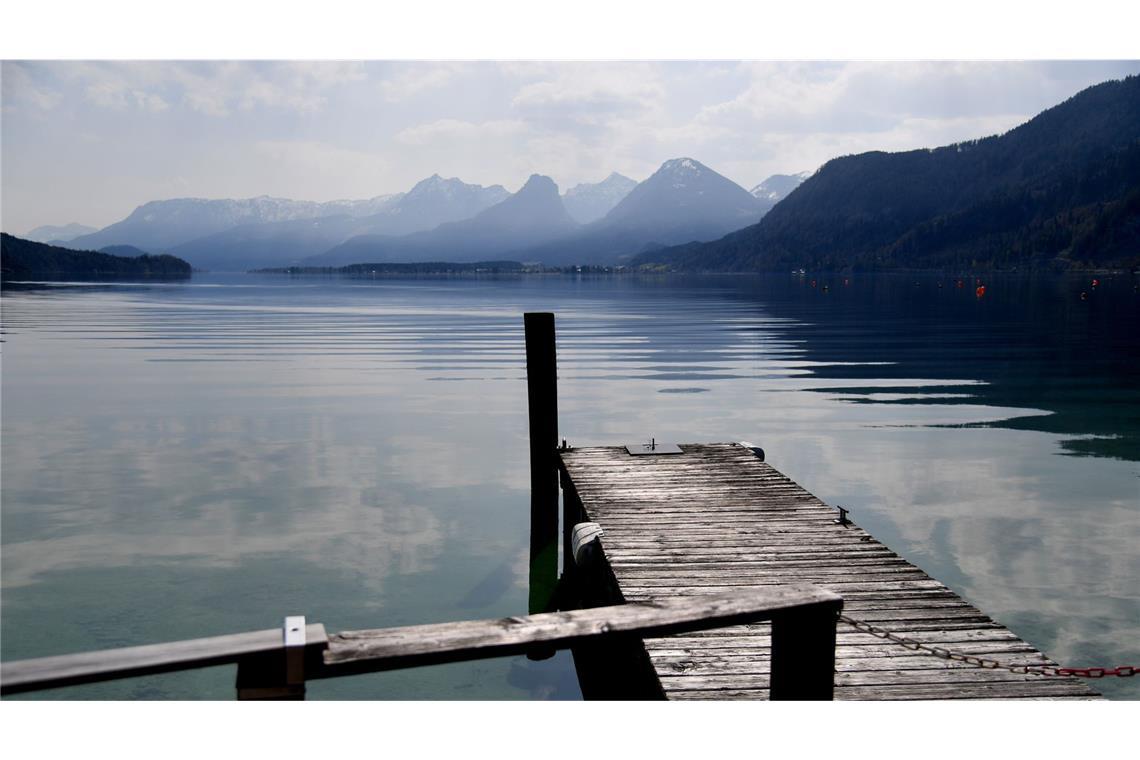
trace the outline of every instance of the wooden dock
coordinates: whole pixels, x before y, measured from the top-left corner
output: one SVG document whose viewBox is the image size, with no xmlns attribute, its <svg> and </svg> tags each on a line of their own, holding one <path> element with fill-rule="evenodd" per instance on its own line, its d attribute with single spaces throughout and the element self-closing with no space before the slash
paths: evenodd
<svg viewBox="0 0 1140 760">
<path fill-rule="evenodd" d="M 978 699 L 1087 699 L 1099 696 L 1078 678 L 1013 672 L 1003 666 L 1057 666 L 1053 661 L 851 522 L 840 524 L 837 512 L 765 462 L 747 445 L 729 444 L 681 445 L 682 454 L 632 455 L 623 447 L 598 447 L 562 450 L 559 457 L 566 526 L 595 521 L 604 531 L 590 569 L 573 567 L 573 560 L 565 561 L 588 605 L 649 601 L 760 589 L 791 583 L 808 583 L 840 594 L 844 607 L 836 632 L 834 698 L 849 700 Z M 643 658 L 648 657 L 647 683 L 636 696 L 663 696 L 669 699 L 768 699 L 772 628 L 766 623 L 709 630 L 693 634 L 645 639 Z M 942 655 L 856 629 L 851 620 L 921 643 Z M 578 663 L 584 692 L 591 688 L 589 657 Z M 945 657 L 949 654 L 981 658 L 982 666 Z"/>
</svg>

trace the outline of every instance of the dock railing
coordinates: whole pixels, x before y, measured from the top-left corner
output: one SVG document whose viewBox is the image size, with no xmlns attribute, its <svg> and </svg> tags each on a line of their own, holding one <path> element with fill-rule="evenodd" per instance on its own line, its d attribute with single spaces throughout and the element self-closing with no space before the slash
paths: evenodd
<svg viewBox="0 0 1140 760">
<path fill-rule="evenodd" d="M 834 680 L 836 624 L 843 600 L 831 591 L 799 584 L 743 590 L 735 593 L 635 603 L 516 617 L 342 632 L 328 635 L 322 624 L 307 624 L 302 617 L 288 617 L 283 628 L 133 647 L 0 663 L 0 690 L 4 695 L 236 663 L 238 699 L 304 699 L 306 681 L 438 664 L 526 654 L 534 649 L 566 649 L 581 645 L 624 645 L 646 638 L 772 621 L 771 700 L 831 700 Z"/>
</svg>

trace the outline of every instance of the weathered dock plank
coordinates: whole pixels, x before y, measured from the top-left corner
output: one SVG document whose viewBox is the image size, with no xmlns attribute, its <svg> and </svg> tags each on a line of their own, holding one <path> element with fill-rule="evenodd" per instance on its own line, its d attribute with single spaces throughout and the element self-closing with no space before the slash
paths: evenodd
<svg viewBox="0 0 1140 760">
<path fill-rule="evenodd" d="M 837 512 L 739 444 L 681 445 L 684 454 L 632 456 L 622 447 L 595 447 L 561 451 L 560 463 L 567 514 L 577 521 L 599 522 L 605 533 L 600 542 L 606 571 L 612 578 L 608 601 L 643 601 L 738 592 L 793 583 L 808 583 L 834 591 L 844 598 L 844 616 L 908 637 L 968 655 L 989 657 L 1010 665 L 1056 666 L 1050 659 L 919 568 L 904 560 L 855 523 L 837 524 Z M 1092 698 L 1099 696 L 1079 679 L 990 669 L 928 655 L 858 630 L 841 620 L 836 635 L 835 699 L 859 700 L 952 699 L 1053 699 Z M 644 640 L 645 650 L 667 699 L 767 699 L 770 675 L 771 626 L 754 624 Z"/>
</svg>

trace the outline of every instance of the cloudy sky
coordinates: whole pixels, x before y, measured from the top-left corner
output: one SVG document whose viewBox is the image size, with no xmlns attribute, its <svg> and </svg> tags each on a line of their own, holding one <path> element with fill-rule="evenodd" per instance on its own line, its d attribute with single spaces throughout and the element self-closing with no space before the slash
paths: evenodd
<svg viewBox="0 0 1140 760">
<path fill-rule="evenodd" d="M 534 172 L 551 175 L 562 188 L 600 180 L 615 170 L 640 181 L 666 159 L 690 155 L 748 188 L 770 175 L 815 169 L 831 157 L 870 150 L 898 150 L 932 146 L 1002 132 L 1097 82 L 1140 72 L 1140 62 L 826 62 L 485 63 L 377 62 L 7 62 L 1 66 L 0 183 L 3 230 L 19 234 L 41 224 L 110 224 L 148 200 L 176 197 L 250 197 L 263 194 L 309 200 L 367 197 L 404 190 L 431 173 L 517 189 Z"/>
</svg>

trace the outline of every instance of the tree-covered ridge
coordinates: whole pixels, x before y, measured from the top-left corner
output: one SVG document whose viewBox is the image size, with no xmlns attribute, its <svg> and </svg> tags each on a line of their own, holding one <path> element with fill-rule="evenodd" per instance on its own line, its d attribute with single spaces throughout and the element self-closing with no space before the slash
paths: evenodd
<svg viewBox="0 0 1140 760">
<path fill-rule="evenodd" d="M 5 280 L 33 277 L 94 277 L 117 276 L 142 277 L 189 277 L 193 271 L 190 264 L 174 256 L 145 254 L 135 257 L 118 256 L 102 252 L 74 250 L 25 240 L 2 232 L 0 236 L 0 275 Z"/>
<path fill-rule="evenodd" d="M 760 223 L 706 244 L 692 244 L 646 253 L 635 263 L 662 264 L 689 270 L 775 270 L 797 267 L 828 269 L 855 268 L 1136 266 L 1140 259 L 1140 76 L 1094 86 L 1005 134 L 933 149 L 893 153 L 875 152 L 833 159 L 777 205 Z"/>
</svg>

